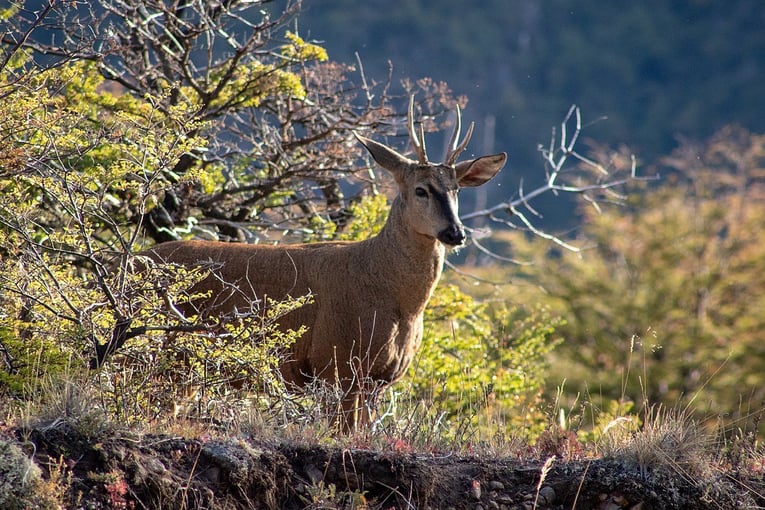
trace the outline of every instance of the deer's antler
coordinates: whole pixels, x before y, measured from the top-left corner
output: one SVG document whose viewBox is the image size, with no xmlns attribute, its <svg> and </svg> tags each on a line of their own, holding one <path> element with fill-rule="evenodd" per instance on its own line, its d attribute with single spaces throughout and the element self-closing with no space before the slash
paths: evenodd
<svg viewBox="0 0 765 510">
<path fill-rule="evenodd" d="M 414 95 L 410 95 L 410 98 L 407 123 L 408 127 L 409 135 L 414 151 L 417 156 L 419 163 L 423 164 L 427 164 L 428 160 L 425 145 L 423 124 L 420 125 L 420 130 L 419 135 L 416 131 L 414 123 Z"/>
<path fill-rule="evenodd" d="M 456 107 L 456 122 L 454 131 L 451 137 L 444 163 L 447 165 L 454 165 L 459 155 L 463 152 L 469 141 L 472 135 L 474 127 L 474 123 L 472 121 L 464 139 L 458 145 L 458 141 L 461 128 L 461 112 L 458 104 Z"/>
</svg>

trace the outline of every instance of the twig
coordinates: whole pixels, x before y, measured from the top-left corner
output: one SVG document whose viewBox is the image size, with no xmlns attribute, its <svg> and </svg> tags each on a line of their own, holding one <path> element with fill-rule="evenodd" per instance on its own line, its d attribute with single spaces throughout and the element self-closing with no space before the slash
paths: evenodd
<svg viewBox="0 0 765 510">
<path fill-rule="evenodd" d="M 531 205 L 531 201 L 546 193 L 558 194 L 562 193 L 582 195 L 583 199 L 600 210 L 598 202 L 590 193 L 601 192 L 605 194 L 615 194 L 617 198 L 621 196 L 614 190 L 632 181 L 655 180 L 656 176 L 638 177 L 635 156 L 631 156 L 630 176 L 586 184 L 573 185 L 558 181 L 563 174 L 569 174 L 578 167 L 569 165 L 569 158 L 573 158 L 577 164 L 585 166 L 606 177 L 611 176 L 604 166 L 574 150 L 582 129 L 581 112 L 577 106 L 573 104 L 561 124 L 559 138 L 554 127 L 548 149 L 540 148 L 545 164 L 545 183 L 529 192 L 524 191 L 524 180 L 520 182 L 518 191 L 515 197 L 487 208 L 471 212 L 460 216 L 463 221 L 485 217 L 493 221 L 513 226 L 511 222 L 497 217 L 501 212 L 517 218 L 529 232 L 537 236 L 551 241 L 569 251 L 579 252 L 583 249 L 573 245 L 552 234 L 537 227 L 518 209 L 523 207 L 534 216 L 541 218 L 542 214 Z M 501 261 L 505 258 L 493 253 L 476 243 L 478 249 Z M 575 127 L 569 138 L 568 124 L 573 121 Z"/>
<path fill-rule="evenodd" d="M 582 488 L 584 483 L 590 466 L 593 461 L 589 460 L 586 465 L 576 492 L 574 500 L 571 506 L 571 510 L 575 510 L 578 500 L 579 495 L 581 494 Z"/>
<path fill-rule="evenodd" d="M 539 482 L 537 484 L 536 488 L 536 492 L 533 505 L 533 509 L 537 508 L 540 492 L 543 484 L 556 459 L 555 454 L 546 460 L 541 470 Z"/>
<path fill-rule="evenodd" d="M 0 70 L 4 70 L 13 56 L 18 50 L 26 44 L 33 31 L 41 25 L 43 20 L 53 8 L 57 0 L 49 0 L 42 10 L 37 14 L 36 18 L 18 40 L 14 40 L 13 36 L 6 36 L 2 38 L 2 44 L 10 44 L 10 46 L 5 57 L 1 63 L 0 61 Z"/>
</svg>

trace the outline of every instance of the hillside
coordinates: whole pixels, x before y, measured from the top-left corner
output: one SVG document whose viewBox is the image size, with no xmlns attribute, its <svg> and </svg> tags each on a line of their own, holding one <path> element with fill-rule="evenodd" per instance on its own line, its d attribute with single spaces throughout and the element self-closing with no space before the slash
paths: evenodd
<svg viewBox="0 0 765 510">
<path fill-rule="evenodd" d="M 353 446 L 325 446 L 288 441 L 263 441 L 256 438 L 184 437 L 162 434 L 145 434 L 121 430 L 86 438 L 67 419 L 26 429 L 5 429 L 0 443 L 6 479 L 0 497 L 3 508 L 88 508 L 181 508 L 252 509 L 358 508 L 583 509 L 707 509 L 758 508 L 765 504 L 765 484 L 761 471 L 755 479 L 751 471 L 711 469 L 702 475 L 685 469 L 699 469 L 688 465 L 661 465 L 640 467 L 625 457 L 591 458 L 562 449 L 557 456 L 529 448 L 523 455 L 472 455 L 443 452 L 410 452 L 403 443 L 382 450 Z M 7 483 L 13 481 L 12 468 L 24 467 L 17 449 L 29 452 L 44 481 L 27 491 Z M 27 470 L 27 479 L 32 479 L 37 469 Z"/>
<path fill-rule="evenodd" d="M 467 2 L 411 0 L 392 10 L 387 2 L 240 0 L 210 2 L 30 0 L 0 8 L 0 350 L 0 509 L 303 509 L 698 509 L 765 508 L 765 342 L 765 118 L 762 108 L 765 2 L 749 0 L 728 4 L 647 2 L 626 7 L 585 0 Z M 399 246 L 370 242 L 356 265 L 326 256 L 316 270 L 294 260 L 268 264 L 259 245 L 369 240 L 403 204 L 420 204 L 406 225 L 395 227 Z M 475 121 L 475 136 L 455 168 L 439 168 L 435 189 L 421 165 L 401 159 L 387 172 L 365 148 L 367 139 L 406 155 L 418 129 L 435 159 L 458 120 Z M 189 265 L 147 260 L 146 251 L 166 241 L 234 241 L 253 255 L 227 264 L 211 251 Z M 459 169 L 482 167 L 476 155 L 507 151 L 508 163 L 491 185 L 456 196 Z M 442 276 L 443 222 L 458 228 L 464 219 L 469 245 L 452 255 Z M 372 429 L 340 435 L 337 419 L 368 408 L 376 415 Z M 385 257 L 415 244 L 434 248 L 420 266 L 409 256 Z M 415 281 L 424 274 L 442 281 L 413 304 Z M 286 363 L 307 382 L 298 393 L 277 372 Z M 230 292 L 248 299 L 225 310 L 203 306 Z M 322 322 L 287 318 L 323 301 Z M 217 278 L 225 292 L 205 292 L 200 285 Z M 397 320 L 403 308 L 418 311 L 414 321 Z M 402 166 L 428 180 L 402 179 Z M 365 407 L 342 407 L 351 394 Z M 302 348 L 310 336 L 325 349 Z M 323 284 L 297 285 L 320 274 Z M 382 363 L 385 351 L 402 354 Z M 319 252 L 300 248 L 314 262 Z"/>
</svg>

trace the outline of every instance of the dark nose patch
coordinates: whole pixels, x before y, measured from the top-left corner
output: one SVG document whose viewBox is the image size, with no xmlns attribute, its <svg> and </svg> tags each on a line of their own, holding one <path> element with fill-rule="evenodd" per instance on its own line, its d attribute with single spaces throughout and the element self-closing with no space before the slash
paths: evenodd
<svg viewBox="0 0 765 510">
<path fill-rule="evenodd" d="M 466 238 L 465 231 L 461 225 L 453 224 L 438 233 L 438 240 L 445 244 L 452 246 L 461 246 L 465 242 Z"/>
<path fill-rule="evenodd" d="M 447 193 L 439 193 L 433 192 L 433 196 L 440 206 L 441 212 L 445 219 L 449 222 L 448 226 L 436 235 L 438 240 L 447 245 L 454 246 L 460 246 L 466 241 L 466 235 L 463 226 L 457 218 L 451 202 Z"/>
</svg>

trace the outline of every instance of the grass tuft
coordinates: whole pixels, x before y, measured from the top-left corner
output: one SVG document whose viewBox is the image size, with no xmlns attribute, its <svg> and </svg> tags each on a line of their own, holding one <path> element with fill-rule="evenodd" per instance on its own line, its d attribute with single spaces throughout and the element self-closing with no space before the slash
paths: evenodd
<svg viewBox="0 0 765 510">
<path fill-rule="evenodd" d="M 623 461 L 637 466 L 644 480 L 653 472 L 669 470 L 690 480 L 706 479 L 711 475 L 712 457 L 711 453 L 714 442 L 713 436 L 703 431 L 688 409 L 669 409 L 660 405 L 646 407 L 642 427 L 633 432 L 629 432 L 631 421 L 626 417 L 617 418 L 607 425 L 602 434 L 602 442 L 600 446 L 604 457 L 617 458 Z"/>
</svg>

